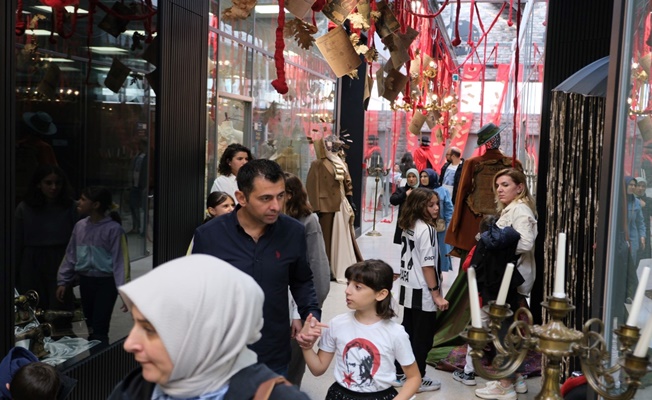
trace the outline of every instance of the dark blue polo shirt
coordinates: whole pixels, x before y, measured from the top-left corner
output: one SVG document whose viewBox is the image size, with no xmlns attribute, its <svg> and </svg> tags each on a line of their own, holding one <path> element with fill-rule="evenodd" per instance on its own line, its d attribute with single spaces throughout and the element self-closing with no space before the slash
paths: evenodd
<svg viewBox="0 0 652 400">
<path fill-rule="evenodd" d="M 213 219 L 197 228 L 195 232 L 192 252 L 213 255 L 229 263 L 253 277 L 263 290 L 265 297 L 263 309 L 264 323 L 261 340 L 250 346 L 258 355 L 259 361 L 274 369 L 286 367 L 290 359 L 290 322 L 287 291 L 289 286 L 301 316 L 304 320 L 310 313 L 321 320 L 321 311 L 318 305 L 310 267 L 307 261 L 306 250 L 305 228 L 299 221 L 281 214 L 276 222 L 268 226 L 265 232 L 256 243 L 239 224 L 236 213 L 242 208 L 238 205 L 233 212 Z"/>
</svg>

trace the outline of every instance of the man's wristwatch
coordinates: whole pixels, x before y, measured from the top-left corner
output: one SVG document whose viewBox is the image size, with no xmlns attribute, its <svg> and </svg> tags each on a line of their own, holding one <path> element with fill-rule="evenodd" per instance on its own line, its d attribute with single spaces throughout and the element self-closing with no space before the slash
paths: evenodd
<svg viewBox="0 0 652 400">
<path fill-rule="evenodd" d="M 434 287 L 430 287 L 427 289 L 431 292 L 434 292 L 439 290 L 440 288 L 440 286 L 436 286 Z"/>
</svg>

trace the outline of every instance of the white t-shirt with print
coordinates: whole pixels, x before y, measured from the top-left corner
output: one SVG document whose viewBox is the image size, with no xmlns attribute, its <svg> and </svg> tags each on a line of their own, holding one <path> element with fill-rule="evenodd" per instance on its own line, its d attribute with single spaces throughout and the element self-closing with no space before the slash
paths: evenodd
<svg viewBox="0 0 652 400">
<path fill-rule="evenodd" d="M 391 387 L 396 375 L 394 360 L 403 366 L 408 366 L 415 362 L 408 335 L 402 326 L 391 320 L 382 320 L 370 325 L 362 324 L 355 319 L 353 311 L 334 317 L 322 332 L 319 348 L 324 351 L 334 353 L 335 364 L 334 375 L 337 382 L 342 386 L 352 391 L 369 393 L 381 391 Z"/>
<path fill-rule="evenodd" d="M 440 273 L 437 256 L 439 254 L 436 229 L 421 220 L 417 220 L 413 229 L 403 230 L 401 241 L 401 262 L 399 280 L 401 286 L 399 294 L 399 304 L 412 309 L 433 312 L 437 309 L 424 276 L 422 268 L 428 266 L 434 266 L 437 285 L 440 285 Z"/>
</svg>

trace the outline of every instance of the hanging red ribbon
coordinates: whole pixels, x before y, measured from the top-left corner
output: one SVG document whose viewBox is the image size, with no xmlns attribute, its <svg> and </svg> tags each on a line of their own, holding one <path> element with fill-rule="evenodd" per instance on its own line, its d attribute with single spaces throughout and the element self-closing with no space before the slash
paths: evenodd
<svg viewBox="0 0 652 400">
<path fill-rule="evenodd" d="M 23 0 L 18 0 L 17 5 L 16 15 L 15 28 L 15 35 L 20 36 L 24 34 L 26 29 L 26 24 L 24 20 L 23 11 Z"/>
<path fill-rule="evenodd" d="M 279 0 L 279 13 L 277 19 L 278 23 L 276 31 L 275 50 L 274 59 L 277 72 L 277 79 L 272 81 L 272 85 L 279 94 L 286 94 L 289 90 L 285 77 L 285 65 L 283 52 L 285 47 L 283 33 L 285 22 L 284 0 Z"/>
<path fill-rule="evenodd" d="M 461 44 L 461 40 L 459 30 L 459 20 L 461 8 L 461 0 L 457 0 L 456 14 L 455 27 L 455 37 L 451 42 L 452 45 L 456 47 L 460 45 Z"/>
<path fill-rule="evenodd" d="M 517 150 L 516 148 L 517 140 L 518 104 L 518 98 L 519 94 L 518 85 L 520 62 L 520 43 L 519 45 L 520 29 L 521 15 L 520 11 L 521 7 L 521 0 L 517 1 L 518 8 L 516 15 L 516 39 L 514 58 L 515 58 L 514 87 L 514 94 L 513 105 L 514 109 L 513 118 L 513 134 L 512 132 L 513 140 L 512 168 L 516 166 L 517 156 Z M 511 7 L 510 9 L 510 20 L 511 18 Z"/>
<path fill-rule="evenodd" d="M 469 46 L 473 46 L 473 18 L 474 12 L 475 0 L 471 0 L 470 12 L 469 29 L 467 43 Z"/>
</svg>

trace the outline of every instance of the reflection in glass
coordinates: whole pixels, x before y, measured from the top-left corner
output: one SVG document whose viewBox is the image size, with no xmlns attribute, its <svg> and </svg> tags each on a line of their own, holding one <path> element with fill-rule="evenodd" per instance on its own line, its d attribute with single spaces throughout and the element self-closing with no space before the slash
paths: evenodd
<svg viewBox="0 0 652 400">
<path fill-rule="evenodd" d="M 60 303 L 52 294 L 53 276 L 58 269 L 71 233 L 70 224 L 76 222 L 79 216 L 72 201 L 79 200 L 81 189 L 91 186 L 104 186 L 112 193 L 111 203 L 121 217 L 130 259 L 133 263 L 133 278 L 151 269 L 152 229 L 152 155 L 156 95 L 151 84 L 156 71 L 155 44 L 149 32 L 155 31 L 155 17 L 114 30 L 116 21 L 108 21 L 102 16 L 77 18 L 76 26 L 65 24 L 65 31 L 75 33 L 69 37 L 54 34 L 51 41 L 49 33 L 56 28 L 53 14 L 37 0 L 24 0 L 23 17 L 30 23 L 24 35 L 16 36 L 15 60 L 16 92 L 16 187 L 19 223 L 17 250 L 20 255 L 17 288 L 22 295 L 31 288 L 39 293 L 40 301 L 34 308 L 42 310 L 41 321 L 54 324 L 54 338 L 64 333 L 86 338 L 88 333 L 81 317 L 80 292 L 76 286 Z M 113 312 L 109 334 L 109 343 L 125 336 L 130 325 L 129 317 L 120 312 L 118 301 Z M 58 191 L 60 182 L 62 201 L 48 199 L 49 190 Z M 47 197 L 45 202 L 34 202 L 31 193 L 37 190 Z M 34 172 L 46 166 L 54 168 L 52 173 L 42 177 Z M 77 310 L 72 316 L 54 318 L 59 311 Z M 80 9 L 89 10 L 89 1 L 81 0 Z M 63 176 L 67 177 L 70 185 L 65 188 Z M 93 27 L 86 26 L 92 19 Z"/>
<path fill-rule="evenodd" d="M 650 50 L 650 31 L 651 21 L 647 1 L 636 0 L 626 3 L 629 24 L 626 29 L 622 59 L 624 76 L 620 77 L 621 87 L 620 110 L 618 114 L 617 129 L 619 153 L 621 180 L 613 184 L 616 189 L 614 208 L 617 218 L 615 225 L 610 227 L 612 238 L 614 259 L 607 275 L 613 277 L 609 284 L 611 305 L 607 308 L 607 321 L 613 322 L 612 327 L 624 322 L 631 310 L 631 304 L 644 266 L 652 266 L 650 247 L 650 221 L 652 206 L 647 182 L 652 173 L 652 158 L 649 147 L 649 142 L 652 138 L 652 132 L 649 77 L 652 54 Z M 652 314 L 652 282 L 648 281 L 642 306 L 636 323 L 641 329 Z M 650 398 L 650 387 L 637 392 L 635 399 Z"/>
</svg>

